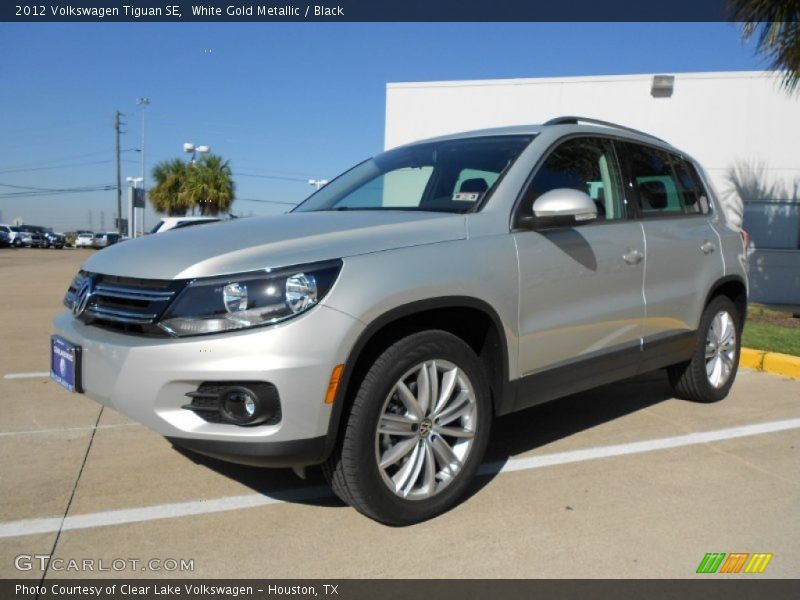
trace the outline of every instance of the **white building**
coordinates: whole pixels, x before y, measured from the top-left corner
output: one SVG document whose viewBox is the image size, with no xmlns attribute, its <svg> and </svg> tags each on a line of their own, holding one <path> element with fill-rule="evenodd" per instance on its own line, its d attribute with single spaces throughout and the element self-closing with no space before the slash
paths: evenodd
<svg viewBox="0 0 800 600">
<path fill-rule="evenodd" d="M 751 257 L 751 298 L 757 301 L 800 305 L 800 98 L 787 95 L 772 72 L 751 72 L 688 73 L 663 76 L 647 75 L 396 83 L 387 84 L 385 146 L 389 148 L 433 136 L 467 130 L 518 124 L 541 123 L 555 116 L 576 115 L 619 123 L 659 136 L 699 160 L 707 170 L 733 222 L 742 221 L 742 199 L 744 203 L 744 226 L 749 231 L 755 249 Z"/>
</svg>

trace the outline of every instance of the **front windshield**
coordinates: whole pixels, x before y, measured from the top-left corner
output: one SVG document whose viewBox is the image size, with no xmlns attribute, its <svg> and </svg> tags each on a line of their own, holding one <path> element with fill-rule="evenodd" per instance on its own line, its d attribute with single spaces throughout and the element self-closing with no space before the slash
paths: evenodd
<svg viewBox="0 0 800 600">
<path fill-rule="evenodd" d="M 340 210 L 418 210 L 463 213 L 475 209 L 531 140 L 532 136 L 515 135 L 471 138 L 417 144 L 387 151 L 356 166 L 316 192 L 294 210 L 298 212 Z"/>
</svg>

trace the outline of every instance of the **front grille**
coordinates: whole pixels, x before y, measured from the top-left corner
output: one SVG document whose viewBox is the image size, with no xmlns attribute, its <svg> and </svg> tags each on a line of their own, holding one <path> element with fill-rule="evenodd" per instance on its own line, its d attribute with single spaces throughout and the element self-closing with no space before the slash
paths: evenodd
<svg viewBox="0 0 800 600">
<path fill-rule="evenodd" d="M 85 303 L 85 309 L 75 317 L 87 324 L 134 335 L 164 336 L 168 335 L 155 324 L 172 301 L 187 283 L 183 281 L 141 279 L 89 273 L 81 271 L 75 278 L 68 289 L 64 302 L 67 307 L 74 310 L 76 300 L 88 279 L 92 282 L 88 289 L 88 299 Z"/>
</svg>

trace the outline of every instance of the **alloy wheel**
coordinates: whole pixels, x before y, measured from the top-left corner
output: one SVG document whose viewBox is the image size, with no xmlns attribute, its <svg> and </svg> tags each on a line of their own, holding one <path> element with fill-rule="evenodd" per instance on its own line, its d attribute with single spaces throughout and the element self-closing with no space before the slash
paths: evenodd
<svg viewBox="0 0 800 600">
<path fill-rule="evenodd" d="M 463 467 L 473 446 L 478 418 L 478 406 L 473 385 L 462 369 L 445 360 L 428 360 L 410 369 L 394 384 L 381 409 L 375 437 L 375 457 L 382 479 L 391 492 L 402 498 L 410 500 L 423 500 L 438 494 L 456 478 Z"/>
<path fill-rule="evenodd" d="M 735 321 L 729 312 L 722 310 L 715 315 L 708 330 L 705 348 L 706 373 L 710 384 L 716 388 L 721 388 L 726 384 L 732 373 L 735 365 L 737 336 Z"/>
</svg>

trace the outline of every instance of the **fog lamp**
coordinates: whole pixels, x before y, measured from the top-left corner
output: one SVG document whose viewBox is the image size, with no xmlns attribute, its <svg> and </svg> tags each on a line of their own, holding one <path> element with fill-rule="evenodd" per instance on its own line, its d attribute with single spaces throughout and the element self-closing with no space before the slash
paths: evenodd
<svg viewBox="0 0 800 600">
<path fill-rule="evenodd" d="M 247 423 L 259 417 L 259 400 L 255 393 L 247 388 L 243 387 L 234 387 L 225 391 L 221 400 L 221 411 L 226 418 L 234 422 L 241 423 Z"/>
</svg>

